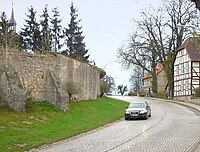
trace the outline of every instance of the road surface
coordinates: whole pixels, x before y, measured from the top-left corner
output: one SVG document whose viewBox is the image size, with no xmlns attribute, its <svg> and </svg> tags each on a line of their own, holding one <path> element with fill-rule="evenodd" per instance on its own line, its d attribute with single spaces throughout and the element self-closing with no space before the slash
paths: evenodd
<svg viewBox="0 0 200 152">
<path fill-rule="evenodd" d="M 152 110 L 152 117 L 148 118 L 148 120 L 133 120 L 127 121 L 123 119 L 114 123 L 101 128 L 73 138 L 69 139 L 44 147 L 31 151 L 38 152 L 190 152 L 194 152 L 200 139 L 200 114 L 184 106 L 173 103 L 154 100 L 136 97 L 132 97 L 124 96 L 126 97 L 115 96 L 114 98 L 122 99 L 128 102 L 135 100 L 143 100 L 148 101 L 150 105 Z"/>
</svg>

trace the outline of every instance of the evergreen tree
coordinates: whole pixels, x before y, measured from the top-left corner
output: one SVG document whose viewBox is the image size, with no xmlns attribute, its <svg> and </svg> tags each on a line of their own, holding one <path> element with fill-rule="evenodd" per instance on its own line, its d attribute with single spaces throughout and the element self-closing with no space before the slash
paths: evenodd
<svg viewBox="0 0 200 152">
<path fill-rule="evenodd" d="M 60 15 L 58 9 L 59 8 L 55 8 L 52 10 L 53 14 L 53 18 L 51 20 L 52 27 L 51 28 L 52 39 L 52 43 L 54 51 L 54 52 L 58 52 L 61 48 L 62 46 L 61 42 L 60 42 L 63 37 L 63 34 L 61 34 L 62 30 L 61 21 L 63 20 L 59 19 Z"/>
<path fill-rule="evenodd" d="M 18 36 L 16 32 L 15 34 L 15 31 L 10 30 L 10 26 L 12 25 L 10 25 L 8 20 L 5 14 L 5 12 L 3 12 L 0 17 L 0 47 L 3 48 L 7 49 L 8 48 L 14 47 L 16 48 L 20 48 L 21 44 L 19 34 Z"/>
<path fill-rule="evenodd" d="M 42 26 L 41 34 L 41 38 L 42 42 L 41 43 L 42 47 L 42 51 L 49 52 L 51 49 L 51 33 L 49 25 L 49 16 L 48 12 L 47 5 L 46 5 L 43 11 L 43 14 L 41 16 L 42 20 L 40 22 L 41 28 Z"/>
<path fill-rule="evenodd" d="M 71 10 L 70 14 L 71 18 L 69 26 L 68 24 L 69 27 L 65 29 L 65 38 L 66 36 L 65 42 L 67 45 L 68 49 L 62 52 L 63 54 L 68 55 L 75 58 L 79 60 L 86 61 L 88 62 L 89 55 L 85 55 L 89 52 L 88 51 L 84 42 L 83 43 L 84 37 L 83 35 L 82 37 L 82 30 L 81 32 L 82 27 L 78 25 L 81 20 L 77 20 L 78 15 L 77 12 L 78 11 L 75 7 L 74 9 L 73 3 L 71 3 L 70 12 Z"/>
<path fill-rule="evenodd" d="M 36 10 L 35 12 L 33 8 L 31 5 L 31 9 L 28 9 L 29 14 L 27 14 L 28 19 L 25 20 L 26 24 L 24 28 L 22 28 L 22 32 L 21 30 L 20 34 L 22 38 L 22 45 L 25 50 L 27 50 L 35 52 L 40 52 L 40 54 L 42 49 L 41 42 L 41 34 L 39 29 L 39 25 L 36 20 Z"/>
<path fill-rule="evenodd" d="M 8 40 L 7 42 L 8 30 L 8 22 L 7 18 L 5 14 L 5 13 L 4 11 L 1 15 L 0 20 L 1 18 L 0 23 L 0 44 L 2 48 L 6 48 L 7 44 Z"/>
</svg>

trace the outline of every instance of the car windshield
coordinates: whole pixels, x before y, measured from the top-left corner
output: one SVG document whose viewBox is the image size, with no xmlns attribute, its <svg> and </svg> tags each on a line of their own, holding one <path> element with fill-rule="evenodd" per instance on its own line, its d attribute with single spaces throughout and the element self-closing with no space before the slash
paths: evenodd
<svg viewBox="0 0 200 152">
<path fill-rule="evenodd" d="M 143 103 L 131 103 L 129 106 L 129 108 L 145 108 L 145 104 Z"/>
</svg>

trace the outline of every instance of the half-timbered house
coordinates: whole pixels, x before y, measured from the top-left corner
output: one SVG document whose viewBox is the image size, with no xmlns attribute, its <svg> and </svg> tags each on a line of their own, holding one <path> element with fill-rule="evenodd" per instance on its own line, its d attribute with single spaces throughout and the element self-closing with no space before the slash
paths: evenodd
<svg viewBox="0 0 200 152">
<path fill-rule="evenodd" d="M 183 42 L 181 46 L 177 49 L 176 56 L 174 63 L 174 99 L 182 100 L 186 101 L 190 101 L 191 99 L 195 94 L 195 89 L 199 87 L 200 87 L 200 40 L 197 38 L 192 37 L 194 38 L 189 38 Z"/>
</svg>

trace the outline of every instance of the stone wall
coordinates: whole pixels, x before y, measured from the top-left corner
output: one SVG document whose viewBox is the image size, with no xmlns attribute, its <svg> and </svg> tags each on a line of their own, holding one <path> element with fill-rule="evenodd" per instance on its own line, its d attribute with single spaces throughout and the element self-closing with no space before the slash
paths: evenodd
<svg viewBox="0 0 200 152">
<path fill-rule="evenodd" d="M 196 97 L 186 96 L 177 96 L 179 97 L 175 97 L 172 99 L 185 102 L 189 102 L 200 105 L 200 97 Z"/>
<path fill-rule="evenodd" d="M 184 101 L 189 102 L 191 100 L 191 96 L 176 96 L 172 99 L 175 100 L 180 101 Z"/>
<path fill-rule="evenodd" d="M 18 75 L 20 79 L 24 89 L 30 91 L 33 98 L 40 101 L 46 101 L 54 104 L 59 106 L 62 110 L 67 110 L 68 95 L 63 88 L 63 84 L 69 81 L 78 83 L 81 89 L 80 93 L 75 96 L 78 100 L 96 99 L 99 94 L 100 90 L 100 82 L 99 73 L 98 69 L 94 66 L 74 60 L 65 56 L 59 54 L 53 55 L 42 55 L 32 54 L 20 52 L 21 53 L 12 51 L 6 54 L 1 54 L 0 59 L 0 64 L 5 66 L 8 71 L 14 71 Z"/>
<path fill-rule="evenodd" d="M 27 92 L 24 88 L 18 75 L 14 70 L 8 70 L 5 66 L 4 64 L 0 64 L 0 106 L 7 107 L 9 107 L 15 110 L 16 111 L 22 111 L 26 109 L 26 100 L 27 102 L 29 97 Z"/>
</svg>

